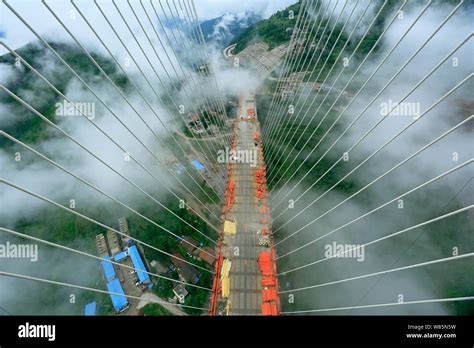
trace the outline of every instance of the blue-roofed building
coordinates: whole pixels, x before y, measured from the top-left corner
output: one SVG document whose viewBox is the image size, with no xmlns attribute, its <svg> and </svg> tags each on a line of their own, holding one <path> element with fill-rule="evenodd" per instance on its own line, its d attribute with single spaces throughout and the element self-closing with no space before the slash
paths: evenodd
<svg viewBox="0 0 474 348">
<path fill-rule="evenodd" d="M 195 169 L 201 172 L 205 170 L 205 169 L 204 165 L 199 161 L 197 160 L 193 160 L 191 161 L 192 165 L 196 168 Z"/>
<path fill-rule="evenodd" d="M 151 283 L 149 275 L 146 270 L 145 266 L 136 246 L 134 244 L 133 246 L 129 248 L 129 252 L 133 265 L 133 266 L 137 271 L 137 275 L 139 279 L 140 283 L 146 284 L 150 284 Z"/>
<path fill-rule="evenodd" d="M 123 261 L 123 260 L 127 258 L 128 254 L 126 251 L 123 251 L 119 253 L 114 256 L 114 261 L 117 262 Z"/>
<path fill-rule="evenodd" d="M 84 311 L 84 315 L 87 316 L 95 316 L 96 314 L 96 301 L 89 303 L 85 305 Z"/>
<path fill-rule="evenodd" d="M 107 283 L 107 288 L 110 293 L 114 293 L 119 295 L 110 294 L 113 305 L 116 312 L 120 312 L 127 308 L 128 306 L 128 299 L 123 295 L 125 295 L 122 287 L 119 280 L 115 279 Z M 124 296 L 119 296 L 122 295 Z"/>
<path fill-rule="evenodd" d="M 108 260 L 110 260 L 110 257 L 108 256 L 104 256 L 103 259 L 102 263 L 101 261 L 102 267 L 106 281 L 109 282 L 117 277 L 112 263 Z"/>
</svg>

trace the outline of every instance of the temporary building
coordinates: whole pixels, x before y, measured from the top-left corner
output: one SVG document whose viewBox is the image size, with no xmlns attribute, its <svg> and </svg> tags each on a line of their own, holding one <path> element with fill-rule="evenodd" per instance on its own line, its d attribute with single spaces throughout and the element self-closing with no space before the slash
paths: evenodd
<svg viewBox="0 0 474 348">
<path fill-rule="evenodd" d="M 137 269 L 137 275 L 139 279 L 140 283 L 147 284 L 151 283 L 149 275 L 147 271 L 140 255 L 136 246 L 134 244 L 133 246 L 129 248 L 129 251 L 132 262 L 135 269 Z"/>
<path fill-rule="evenodd" d="M 108 282 L 116 278 L 116 274 L 112 263 L 110 261 L 110 257 L 108 256 L 104 256 L 102 261 L 101 262 L 102 267 L 105 278 L 107 282 Z"/>
<path fill-rule="evenodd" d="M 128 304 L 128 300 L 125 296 L 124 292 L 120 283 L 118 279 L 115 279 L 107 283 L 107 288 L 110 293 L 111 298 L 114 308 L 116 312 L 119 312 L 125 308 Z"/>
<path fill-rule="evenodd" d="M 204 165 L 199 161 L 197 160 L 193 160 L 191 161 L 192 165 L 196 168 L 195 169 L 201 172 L 205 170 L 205 169 Z"/>
<path fill-rule="evenodd" d="M 114 260 L 115 262 L 119 262 L 126 259 L 128 255 L 126 251 L 123 251 L 119 253 L 114 256 Z"/>
<path fill-rule="evenodd" d="M 95 301 L 90 303 L 89 303 L 85 305 L 84 311 L 84 315 L 87 316 L 95 316 L 96 314 L 96 307 L 97 303 Z"/>
</svg>

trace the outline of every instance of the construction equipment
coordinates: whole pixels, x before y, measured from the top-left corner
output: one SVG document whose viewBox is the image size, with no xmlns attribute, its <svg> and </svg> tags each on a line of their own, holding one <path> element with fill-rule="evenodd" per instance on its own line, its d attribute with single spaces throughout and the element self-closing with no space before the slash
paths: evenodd
<svg viewBox="0 0 474 348">
<path fill-rule="evenodd" d="M 261 285 L 264 287 L 272 287 L 276 285 L 276 281 L 275 277 L 271 276 L 264 276 L 261 281 Z"/>
<path fill-rule="evenodd" d="M 264 289 L 262 292 L 263 297 L 263 301 L 266 302 L 276 301 L 277 297 L 277 293 L 276 289 L 272 288 L 268 289 Z"/>
<path fill-rule="evenodd" d="M 276 303 L 274 303 L 264 302 L 262 305 L 262 315 L 269 316 L 277 316 L 278 314 L 278 309 Z"/>
<path fill-rule="evenodd" d="M 259 265 L 261 273 L 265 276 L 272 276 L 273 274 L 273 265 L 271 257 L 271 253 L 264 251 L 259 254 Z"/>
</svg>

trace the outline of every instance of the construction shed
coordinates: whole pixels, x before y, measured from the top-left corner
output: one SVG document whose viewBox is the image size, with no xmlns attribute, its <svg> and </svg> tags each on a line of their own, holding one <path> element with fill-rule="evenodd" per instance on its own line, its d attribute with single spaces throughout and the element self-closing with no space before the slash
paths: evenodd
<svg viewBox="0 0 474 348">
<path fill-rule="evenodd" d="M 151 282 L 149 275 L 146 269 L 142 259 L 136 246 L 134 244 L 133 246 L 129 248 L 129 251 L 132 262 L 135 269 L 137 269 L 137 275 L 141 284 L 150 284 Z"/>
<path fill-rule="evenodd" d="M 97 303 L 95 301 L 90 303 L 89 303 L 85 305 L 84 310 L 84 315 L 87 316 L 95 316 L 96 314 L 96 307 Z"/>
<path fill-rule="evenodd" d="M 195 169 L 200 172 L 203 172 L 205 169 L 204 165 L 199 161 L 197 160 L 192 160 L 191 162 Z"/>
<path fill-rule="evenodd" d="M 105 278 L 107 282 L 109 282 L 116 278 L 116 274 L 112 263 L 110 262 L 110 258 L 109 256 L 105 256 L 101 262 L 102 267 L 104 275 Z"/>
<path fill-rule="evenodd" d="M 116 312 L 120 312 L 124 310 L 128 305 L 128 300 L 125 296 L 124 292 L 119 280 L 115 279 L 107 283 L 107 288 L 110 293 L 111 298 L 114 308 Z"/>
<path fill-rule="evenodd" d="M 128 254 L 126 251 L 123 251 L 119 253 L 114 256 L 114 260 L 115 262 L 119 262 L 125 260 L 127 258 Z"/>
</svg>

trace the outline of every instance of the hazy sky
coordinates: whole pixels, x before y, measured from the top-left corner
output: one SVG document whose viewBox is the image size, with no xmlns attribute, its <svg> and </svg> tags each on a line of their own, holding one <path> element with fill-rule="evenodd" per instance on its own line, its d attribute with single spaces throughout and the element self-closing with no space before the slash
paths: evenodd
<svg viewBox="0 0 474 348">
<path fill-rule="evenodd" d="M 195 0 L 195 6 L 200 20 L 204 20 L 219 17 L 227 13 L 243 13 L 247 11 L 252 11 L 264 17 L 268 17 L 275 12 L 284 8 L 296 2 L 295 0 L 248 0 L 244 1 L 230 0 Z M 62 38 L 68 36 L 62 30 L 58 30 L 57 23 L 41 2 L 34 0 L 17 0 L 7 2 L 41 34 Z M 19 47 L 31 41 L 34 37 L 25 26 L 11 12 L 2 2 L 0 6 L 0 32 L 7 44 L 14 48 Z M 61 19 L 67 21 L 70 26 L 83 28 L 83 24 L 78 15 L 74 19 L 74 9 L 69 0 L 50 0 L 46 3 L 57 12 Z M 75 0 L 77 5 L 87 16 L 92 23 L 98 23 L 93 19 L 98 18 L 100 24 L 100 15 L 92 0 Z M 115 11 L 111 1 L 100 1 L 99 4 L 107 14 Z M 128 10 L 127 2 L 123 0 L 115 1 L 120 9 Z M 134 8 L 140 11 L 140 6 L 138 2 L 132 2 Z M 151 10 L 149 1 L 143 1 L 144 6 Z M 159 11 L 159 1 L 152 2 Z M 165 7 L 166 2 L 162 2 Z"/>
<path fill-rule="evenodd" d="M 246 0 L 242 1 L 234 0 L 195 0 L 196 9 L 200 18 L 203 19 L 209 19 L 221 16 L 223 14 L 228 12 L 237 13 L 248 11 L 252 11 L 258 13 L 264 18 L 268 17 L 275 12 L 297 2 L 294 0 Z"/>
</svg>

